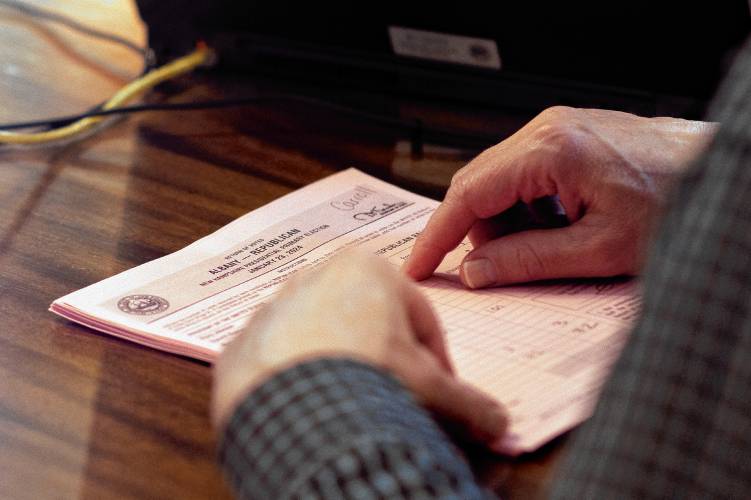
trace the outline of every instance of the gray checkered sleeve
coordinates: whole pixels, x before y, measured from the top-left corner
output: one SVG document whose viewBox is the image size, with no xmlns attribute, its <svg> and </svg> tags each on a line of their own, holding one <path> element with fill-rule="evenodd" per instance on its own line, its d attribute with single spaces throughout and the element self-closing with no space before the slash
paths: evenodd
<svg viewBox="0 0 751 500">
<path fill-rule="evenodd" d="M 645 309 L 601 397 L 593 418 L 578 431 L 558 478 L 552 497 L 577 499 L 634 498 L 748 498 L 751 493 L 751 46 L 746 46 L 715 102 L 712 117 L 723 124 L 710 149 L 687 176 L 665 221 L 645 275 Z"/>
<path fill-rule="evenodd" d="M 241 498 L 371 499 L 380 498 L 488 498 L 489 494 L 478 486 L 468 466 L 444 433 L 395 378 L 366 364 L 346 359 L 320 359 L 298 365 L 277 374 L 248 396 L 235 411 L 224 434 L 220 449 L 220 460 L 235 490 Z"/>
</svg>

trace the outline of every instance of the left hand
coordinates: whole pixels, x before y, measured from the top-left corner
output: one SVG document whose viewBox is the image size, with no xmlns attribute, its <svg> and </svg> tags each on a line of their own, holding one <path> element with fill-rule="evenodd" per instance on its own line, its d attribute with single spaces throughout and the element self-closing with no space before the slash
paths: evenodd
<svg viewBox="0 0 751 500">
<path fill-rule="evenodd" d="M 251 320 L 244 333 L 226 347 L 215 365 L 212 413 L 215 426 L 220 430 L 226 424 L 236 405 L 252 390 L 274 374 L 295 364 L 319 357 L 350 357 L 389 371 L 405 385 L 425 407 L 462 430 L 468 438 L 491 445 L 503 436 L 506 420 L 504 409 L 490 397 L 461 381 L 454 375 L 446 350 L 441 328 L 430 306 L 414 285 L 384 261 L 370 256 L 352 255 L 347 258 L 340 258 L 304 279 L 293 279 L 278 296 Z"/>
</svg>

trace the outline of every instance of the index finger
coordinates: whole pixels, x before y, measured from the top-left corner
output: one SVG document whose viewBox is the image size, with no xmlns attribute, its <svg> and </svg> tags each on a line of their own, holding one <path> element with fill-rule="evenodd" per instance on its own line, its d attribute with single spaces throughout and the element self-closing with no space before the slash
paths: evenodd
<svg viewBox="0 0 751 500">
<path fill-rule="evenodd" d="M 437 208 L 413 246 L 410 256 L 403 267 L 403 271 L 415 280 L 421 280 L 429 277 L 442 261 L 446 254 L 458 246 L 474 224 L 478 220 L 475 214 L 455 195 L 453 190 L 449 189 L 446 198 Z"/>
<path fill-rule="evenodd" d="M 444 200 L 435 211 L 413 247 L 410 255 L 402 270 L 414 279 L 420 280 L 428 278 L 438 266 L 447 253 L 456 248 L 477 221 L 497 215 L 511 207 L 520 200 L 530 202 L 540 197 L 558 194 L 559 177 L 556 165 L 568 161 L 554 144 L 546 146 L 541 139 L 524 137 L 525 128 L 509 139 L 482 153 L 461 170 L 452 181 Z M 562 196 L 561 201 L 564 207 L 573 202 Z M 568 172 L 569 182 L 574 182 L 571 178 L 576 172 Z"/>
</svg>

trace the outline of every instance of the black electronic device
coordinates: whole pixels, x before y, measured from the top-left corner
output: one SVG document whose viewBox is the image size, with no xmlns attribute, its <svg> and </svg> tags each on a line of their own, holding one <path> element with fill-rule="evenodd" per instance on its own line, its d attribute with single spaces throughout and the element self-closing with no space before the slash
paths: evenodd
<svg viewBox="0 0 751 500">
<path fill-rule="evenodd" d="M 676 0 L 613 2 L 466 1 L 460 2 L 369 2 L 214 1 L 137 0 L 139 10 L 148 27 L 149 43 L 162 61 L 189 51 L 199 38 L 217 50 L 220 70 L 249 71 L 381 91 L 480 103 L 484 105 L 530 111 L 556 104 L 620 109 L 647 115 L 660 114 L 699 117 L 751 25 L 748 4 L 743 0 L 685 2 Z"/>
</svg>

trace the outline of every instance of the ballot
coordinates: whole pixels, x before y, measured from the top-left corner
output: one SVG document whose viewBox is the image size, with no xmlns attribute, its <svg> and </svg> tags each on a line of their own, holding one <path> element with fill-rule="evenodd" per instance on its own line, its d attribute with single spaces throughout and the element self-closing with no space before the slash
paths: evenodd
<svg viewBox="0 0 751 500">
<path fill-rule="evenodd" d="M 248 319 L 273 298 L 288 279 L 322 265 L 338 253 L 357 248 L 400 267 L 438 202 L 382 181 L 352 168 L 338 173 L 289 194 L 247 214 L 178 251 L 119 274 L 55 300 L 49 310 L 98 331 L 172 353 L 211 362 L 232 339 L 245 329 Z M 636 283 L 626 280 L 574 280 L 477 290 L 466 290 L 457 278 L 457 267 L 472 245 L 466 240 L 446 257 L 434 276 L 418 285 L 430 301 L 445 330 L 448 349 L 459 376 L 499 400 L 509 412 L 510 426 L 502 448 L 509 456 L 531 451 L 585 420 L 591 414 L 600 389 L 627 336 L 629 325 L 640 309 Z"/>
</svg>

